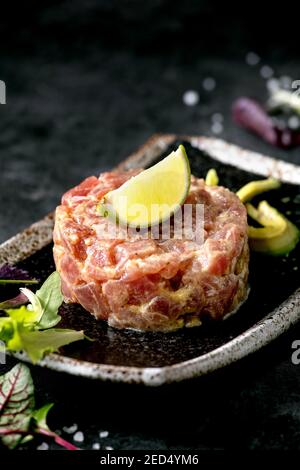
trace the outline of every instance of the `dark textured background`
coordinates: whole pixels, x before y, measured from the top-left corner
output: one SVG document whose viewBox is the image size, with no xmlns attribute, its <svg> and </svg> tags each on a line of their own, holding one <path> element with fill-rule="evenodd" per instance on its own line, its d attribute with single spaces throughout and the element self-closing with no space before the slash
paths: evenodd
<svg viewBox="0 0 300 470">
<path fill-rule="evenodd" d="M 53 209 L 64 191 L 86 176 L 109 168 L 127 156 L 155 132 L 171 132 L 212 135 L 211 117 L 216 111 L 224 116 L 224 130 L 220 137 L 254 150 L 300 164 L 300 150 L 284 151 L 271 147 L 233 125 L 230 118 L 230 105 L 235 98 L 245 94 L 264 99 L 266 95 L 265 81 L 259 71 L 264 64 L 273 67 L 276 78 L 286 74 L 294 79 L 300 78 L 297 30 L 298 14 L 291 5 L 263 12 L 260 6 L 215 5 L 211 2 L 158 0 L 148 1 L 48 1 L 10 2 L 2 11 L 0 29 L 0 77 L 7 85 L 7 105 L 0 105 L 0 200 L 1 206 L 0 237 L 3 241 Z M 50 424 L 56 429 L 76 423 L 85 436 L 83 448 L 90 448 L 94 442 L 122 449 L 300 449 L 300 368 L 291 364 L 291 341 L 300 338 L 300 327 L 295 327 L 291 332 L 257 354 L 209 377 L 158 389 L 92 382 L 36 368 L 32 370 L 37 389 L 38 404 L 54 400 L 55 406 L 50 416 Z M 201 102 L 195 107 L 187 107 L 182 100 L 183 93 L 190 89 L 198 90 Z M 244 58 L 249 51 L 254 51 L 262 58 L 258 65 L 249 67 Z M 216 88 L 211 92 L 204 91 L 202 83 L 207 76 L 216 79 Z M 99 439 L 100 430 L 110 431 L 107 438 Z"/>
</svg>

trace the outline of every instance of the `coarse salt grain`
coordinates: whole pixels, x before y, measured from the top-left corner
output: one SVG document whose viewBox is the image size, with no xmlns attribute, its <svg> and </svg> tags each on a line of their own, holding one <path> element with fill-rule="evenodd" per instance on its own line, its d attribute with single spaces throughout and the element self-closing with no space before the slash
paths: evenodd
<svg viewBox="0 0 300 470">
<path fill-rule="evenodd" d="M 190 106 L 195 106 L 199 101 L 199 94 L 197 91 L 193 90 L 187 90 L 183 95 L 183 101 L 185 105 Z"/>
<path fill-rule="evenodd" d="M 80 431 L 78 431 L 74 434 L 73 439 L 76 442 L 83 442 L 84 440 L 84 434 Z"/>
<path fill-rule="evenodd" d="M 113 447 L 109 446 L 106 446 L 105 449 L 108 450 L 114 450 Z"/>
<path fill-rule="evenodd" d="M 213 120 L 211 121 L 222 123 L 224 119 L 222 114 L 220 113 L 214 113 L 211 118 Z"/>
<path fill-rule="evenodd" d="M 295 129 L 299 128 L 300 124 L 300 120 L 299 119 L 297 116 L 291 116 L 288 120 L 288 125 L 291 129 Z"/>
<path fill-rule="evenodd" d="M 210 77 L 206 77 L 203 81 L 202 84 L 203 88 L 207 91 L 211 91 L 215 89 L 216 85 L 216 82 L 214 78 Z"/>
<path fill-rule="evenodd" d="M 266 83 L 267 89 L 271 92 L 277 91 L 280 87 L 280 84 L 278 79 L 274 78 L 269 78 Z"/>
<path fill-rule="evenodd" d="M 45 442 L 41 443 L 37 448 L 37 450 L 47 450 L 49 449 L 49 445 Z"/>
<path fill-rule="evenodd" d="M 101 448 L 101 447 L 100 443 L 96 442 L 94 444 L 93 442 L 92 449 L 95 450 L 100 450 Z"/>
<path fill-rule="evenodd" d="M 260 61 L 260 57 L 255 53 L 251 51 L 246 54 L 246 58 L 245 59 L 247 64 L 252 66 L 257 65 Z"/>
<path fill-rule="evenodd" d="M 260 72 L 261 76 L 266 79 L 270 78 L 272 77 L 274 73 L 273 69 L 269 66 L 267 65 L 265 65 L 261 67 Z"/>
<path fill-rule="evenodd" d="M 68 434 L 72 434 L 77 431 L 78 427 L 78 425 L 74 423 L 74 424 L 69 427 L 63 427 L 63 431 Z"/>
<path fill-rule="evenodd" d="M 291 77 L 287 76 L 281 76 L 280 79 L 280 83 L 282 87 L 286 89 L 290 89 L 291 87 L 292 81 Z"/>
<path fill-rule="evenodd" d="M 107 438 L 109 434 L 109 432 L 107 431 L 103 431 L 99 432 L 99 437 L 102 438 Z"/>
<path fill-rule="evenodd" d="M 223 131 L 223 125 L 219 122 L 214 122 L 211 127 L 211 131 L 215 134 L 217 135 L 222 133 Z"/>
</svg>

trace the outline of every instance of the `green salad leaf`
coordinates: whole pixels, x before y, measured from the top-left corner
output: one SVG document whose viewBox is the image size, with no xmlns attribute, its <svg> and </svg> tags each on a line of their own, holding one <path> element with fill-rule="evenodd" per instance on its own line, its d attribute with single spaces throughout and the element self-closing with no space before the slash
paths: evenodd
<svg viewBox="0 0 300 470">
<path fill-rule="evenodd" d="M 67 329 L 52 329 L 40 331 L 36 330 L 31 330 L 21 325 L 17 325 L 17 331 L 14 332 L 14 336 L 7 343 L 9 349 L 18 351 L 19 350 L 25 351 L 34 364 L 43 358 L 45 354 L 56 351 L 62 346 L 72 343 L 72 342 L 84 339 L 84 335 L 83 331 L 78 331 Z"/>
<path fill-rule="evenodd" d="M 39 318 L 38 313 L 37 311 L 27 307 L 23 305 L 18 308 L 12 309 L 7 309 L 5 310 L 6 314 L 10 317 L 10 319 L 16 322 L 17 323 L 21 323 L 24 325 L 28 325 L 28 326 L 34 323 L 37 323 Z"/>
<path fill-rule="evenodd" d="M 39 290 L 37 290 L 35 294 L 27 288 L 20 288 L 21 292 L 26 295 L 30 302 L 34 312 L 35 310 L 39 329 L 46 329 L 54 326 L 62 319 L 58 314 L 58 310 L 63 301 L 63 297 L 61 291 L 61 281 L 59 273 L 55 270 L 47 279 Z"/>
<path fill-rule="evenodd" d="M 24 438 L 24 433 L 28 432 L 32 416 L 32 411 L 34 407 L 34 388 L 29 369 L 25 366 L 21 364 L 17 364 L 13 369 L 0 377 L 0 436 L 4 429 L 11 431 L 3 434 L 1 438 L 4 445 L 12 449 L 16 447 Z"/>
<path fill-rule="evenodd" d="M 3 444 L 10 449 L 13 449 L 19 445 L 27 442 L 37 435 L 41 435 L 46 438 L 50 439 L 66 449 L 71 450 L 78 450 L 78 448 L 51 430 L 47 423 L 47 416 L 54 404 L 49 403 L 36 410 L 35 409 L 34 385 L 32 379 L 29 368 L 23 364 L 19 363 L 8 372 L 0 377 L 0 439 Z"/>
<path fill-rule="evenodd" d="M 27 288 L 20 288 L 21 292 L 30 302 L 28 306 L 23 305 L 17 308 L 4 309 L 6 316 L 0 317 L 0 340 L 4 341 L 7 349 L 13 351 L 25 351 L 33 363 L 37 362 L 43 358 L 45 354 L 52 352 L 57 351 L 60 347 L 85 338 L 83 331 L 78 331 L 67 329 L 54 328 L 59 322 L 62 319 L 58 313 L 59 308 L 63 301 L 63 297 L 61 291 L 61 280 L 58 272 L 53 272 L 44 283 L 38 291 L 34 293 Z"/>
<path fill-rule="evenodd" d="M 47 424 L 47 417 L 50 410 L 54 405 L 54 403 L 49 403 L 36 410 L 32 413 L 32 416 L 35 421 L 37 427 L 50 430 Z"/>
</svg>

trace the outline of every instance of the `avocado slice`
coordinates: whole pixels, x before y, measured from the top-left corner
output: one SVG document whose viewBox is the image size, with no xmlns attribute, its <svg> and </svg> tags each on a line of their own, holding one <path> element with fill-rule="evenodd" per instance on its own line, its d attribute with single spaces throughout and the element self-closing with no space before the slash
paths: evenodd
<svg viewBox="0 0 300 470">
<path fill-rule="evenodd" d="M 219 178 L 217 173 L 215 169 L 213 168 L 207 172 L 207 174 L 205 180 L 205 184 L 209 186 L 217 186 L 219 182 Z"/>
<path fill-rule="evenodd" d="M 257 209 L 250 204 L 246 204 L 248 215 L 263 226 L 260 228 L 249 226 L 248 231 L 250 247 L 255 251 L 275 256 L 281 256 L 286 255 L 296 247 L 300 237 L 300 233 L 298 228 L 278 211 L 267 203 L 267 201 L 262 201 L 259 205 Z"/>
<path fill-rule="evenodd" d="M 245 185 L 236 193 L 237 195 L 243 203 L 247 202 L 257 195 L 270 190 L 279 188 L 281 184 L 279 181 L 273 178 L 270 178 L 256 181 L 252 181 Z"/>
</svg>

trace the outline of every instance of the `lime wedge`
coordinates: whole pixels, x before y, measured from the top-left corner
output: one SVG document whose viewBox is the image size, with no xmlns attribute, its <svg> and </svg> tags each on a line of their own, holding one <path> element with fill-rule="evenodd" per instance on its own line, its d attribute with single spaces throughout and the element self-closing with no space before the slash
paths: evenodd
<svg viewBox="0 0 300 470">
<path fill-rule="evenodd" d="M 121 223 L 133 227 L 138 227 L 143 228 L 158 224 L 169 218 L 184 202 L 189 192 L 191 176 L 189 163 L 184 146 L 180 145 L 176 151 L 174 151 L 160 162 L 130 179 L 117 189 L 107 193 L 99 206 L 99 211 L 100 215 L 104 215 L 112 216 Z"/>
</svg>

